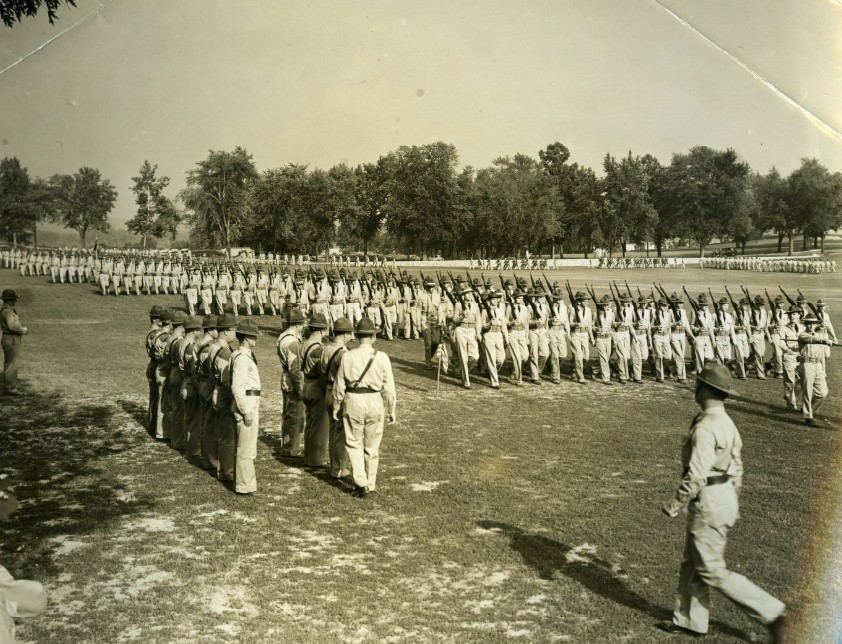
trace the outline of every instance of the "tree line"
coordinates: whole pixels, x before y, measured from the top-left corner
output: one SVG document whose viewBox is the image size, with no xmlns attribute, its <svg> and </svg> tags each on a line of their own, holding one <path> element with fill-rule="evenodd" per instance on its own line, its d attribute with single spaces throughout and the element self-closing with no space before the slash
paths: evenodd
<svg viewBox="0 0 842 644">
<path fill-rule="evenodd" d="M 701 257 L 713 239 L 730 239 L 744 250 L 748 241 L 770 230 L 777 234 L 779 252 L 785 239 L 791 255 L 797 238 L 823 249 L 825 235 L 842 224 L 842 173 L 832 173 L 815 159 L 802 159 L 800 167 L 784 178 L 774 167 L 764 175 L 751 170 L 733 149 L 717 150 L 702 145 L 674 155 L 667 166 L 651 155 L 604 156 L 601 177 L 589 167 L 570 162 L 570 150 L 560 142 L 551 143 L 534 158 L 521 153 L 497 159 L 487 168 L 459 167 L 455 145 L 438 143 L 401 147 L 372 162 L 351 167 L 341 163 L 326 170 L 294 163 L 260 172 L 247 150 L 213 151 L 186 173 L 186 186 L 173 200 L 164 194 L 170 178 L 157 175 L 157 168 L 145 160 L 132 184 L 137 211 L 126 227 L 146 244 L 149 239 L 167 236 L 173 243 L 179 224 L 188 224 L 193 248 L 229 248 L 242 245 L 268 252 L 321 254 L 333 246 L 365 253 L 401 251 L 406 254 L 487 257 L 589 253 L 598 248 L 624 253 L 627 243 L 653 245 L 659 256 L 669 239 L 697 245 Z M 106 230 L 117 191 L 92 168 L 81 168 L 78 173 L 31 180 L 16 158 L 0 161 L 0 235 L 7 239 L 27 240 L 40 220 L 59 221 L 79 232 L 83 247 L 87 229 Z"/>
</svg>

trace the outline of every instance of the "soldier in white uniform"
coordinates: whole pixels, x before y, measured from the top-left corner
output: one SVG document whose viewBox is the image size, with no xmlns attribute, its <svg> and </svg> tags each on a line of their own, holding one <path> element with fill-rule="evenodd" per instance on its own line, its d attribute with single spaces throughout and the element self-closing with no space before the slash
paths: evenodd
<svg viewBox="0 0 842 644">
<path fill-rule="evenodd" d="M 252 350 L 260 333 L 255 322 L 249 319 L 239 324 L 236 335 L 240 348 L 231 355 L 230 372 L 231 393 L 233 398 L 232 407 L 236 424 L 237 436 L 235 464 L 234 491 L 238 494 L 250 494 L 258 490 L 254 465 L 257 450 L 259 427 L 259 413 L 261 390 L 261 383 L 256 360 Z"/>
</svg>

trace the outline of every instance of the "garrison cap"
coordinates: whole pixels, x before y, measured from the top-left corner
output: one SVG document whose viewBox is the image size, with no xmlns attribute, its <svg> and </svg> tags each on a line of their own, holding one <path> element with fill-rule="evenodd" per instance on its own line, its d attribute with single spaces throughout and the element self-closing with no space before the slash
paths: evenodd
<svg viewBox="0 0 842 644">
<path fill-rule="evenodd" d="M 340 317 L 334 321 L 333 326 L 333 331 L 334 335 L 339 334 L 349 334 L 353 333 L 353 326 L 350 320 L 346 317 Z"/>
<path fill-rule="evenodd" d="M 237 334 L 255 337 L 261 334 L 255 321 L 251 319 L 247 319 L 240 323 L 237 330 Z"/>
<path fill-rule="evenodd" d="M 308 324 L 309 328 L 317 330 L 322 329 L 328 328 L 328 323 L 326 317 L 323 313 L 317 312 L 312 315 Z"/>
</svg>

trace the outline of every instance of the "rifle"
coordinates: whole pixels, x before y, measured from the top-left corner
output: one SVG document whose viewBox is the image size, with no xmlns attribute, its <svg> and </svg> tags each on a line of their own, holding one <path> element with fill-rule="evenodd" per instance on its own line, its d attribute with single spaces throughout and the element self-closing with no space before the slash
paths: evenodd
<svg viewBox="0 0 842 644">
<path fill-rule="evenodd" d="M 466 270 L 466 275 L 472 290 L 477 298 L 477 302 L 481 308 L 485 309 L 488 316 L 489 320 L 493 317 L 491 309 L 487 301 L 479 290 L 474 284 L 467 269 Z"/>
<path fill-rule="evenodd" d="M 514 301 L 511 294 L 508 290 L 505 285 L 505 281 L 503 277 L 502 273 L 498 273 L 501 285 L 501 288 L 505 294 L 507 302 L 508 302 L 514 312 Z"/>
<path fill-rule="evenodd" d="M 454 291 L 453 293 L 458 301 L 464 308 L 464 304 L 463 299 L 460 293 L 456 289 L 456 281 L 452 274 L 448 270 L 448 276 L 450 277 L 451 281 L 454 285 Z"/>
<path fill-rule="evenodd" d="M 690 295 L 687 291 L 685 286 L 682 286 L 682 289 L 685 295 L 687 296 L 695 315 L 698 316 L 700 309 L 699 305 Z"/>
<path fill-rule="evenodd" d="M 438 271 L 436 271 L 441 291 L 445 294 L 449 301 L 450 301 L 451 305 L 455 307 L 456 301 L 452 293 L 445 288 L 443 277 L 441 273 Z"/>
<path fill-rule="evenodd" d="M 791 306 L 798 306 L 797 302 L 790 297 L 779 285 L 779 288 L 781 292 L 787 300 Z"/>
<path fill-rule="evenodd" d="M 739 306 L 737 302 L 735 302 L 728 289 L 725 285 L 725 290 L 731 303 L 733 309 L 735 313 L 735 314 L 739 313 Z"/>
<path fill-rule="evenodd" d="M 807 300 L 805 296 L 801 293 L 800 289 L 797 289 L 799 296 L 802 297 L 821 324 L 823 322 L 820 317 L 817 307 Z"/>
</svg>

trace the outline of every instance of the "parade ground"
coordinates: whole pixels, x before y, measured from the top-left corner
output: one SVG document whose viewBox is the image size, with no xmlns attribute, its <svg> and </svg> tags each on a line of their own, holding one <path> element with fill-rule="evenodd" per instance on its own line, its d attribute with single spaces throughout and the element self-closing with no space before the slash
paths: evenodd
<svg viewBox="0 0 842 644">
<path fill-rule="evenodd" d="M 304 469 L 301 461 L 279 456 L 280 368 L 274 349 L 281 318 L 262 315 L 256 354 L 263 384 L 257 467 L 258 493 L 243 498 L 146 432 L 145 338 L 151 304 L 184 307 L 181 296 L 101 296 L 94 285 L 58 284 L 0 269 L 0 285 L 19 293 L 18 314 L 29 330 L 21 349 L 23 397 L 0 397 L 0 471 L 13 479 L 20 510 L 4 521 L 0 535 L 0 560 L 16 578 L 41 580 L 50 596 L 47 613 L 20 624 L 18 638 L 30 642 L 675 642 L 684 638 L 658 631 L 654 624 L 671 616 L 685 534 L 684 516 L 669 520 L 659 509 L 675 492 L 681 476 L 680 448 L 695 411 L 693 381 L 656 383 L 648 373 L 643 384 L 575 384 L 566 361 L 561 384 L 512 386 L 505 377 L 498 392 L 479 376 L 467 392 L 453 376 L 442 378 L 436 397 L 436 372 L 425 370 L 421 340 L 378 341 L 376 347 L 390 354 L 397 384 L 398 422 L 385 428 L 377 493 L 359 500 L 331 481 L 326 471 Z M 842 349 L 834 347 L 828 363 L 829 396 L 820 413 L 827 425 L 807 428 L 798 413 L 785 409 L 782 380 L 739 380 L 726 406 L 742 435 L 745 473 L 740 520 L 729 536 L 729 566 L 789 604 L 793 642 L 837 642 L 842 589 L 840 454 Z M 671 292 L 738 294 L 742 285 L 759 295 L 802 292 L 811 302 L 823 298 L 838 331 L 842 325 L 842 276 L 697 269 L 599 270 L 582 267 L 546 272 L 548 278 L 607 294 L 609 279 L 648 291 L 654 281 Z M 766 641 L 766 631 L 714 591 L 710 642 Z"/>
</svg>

